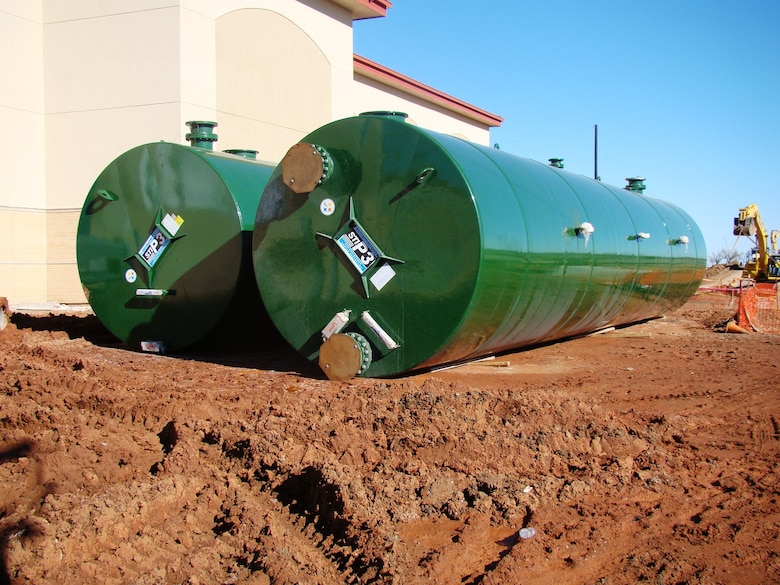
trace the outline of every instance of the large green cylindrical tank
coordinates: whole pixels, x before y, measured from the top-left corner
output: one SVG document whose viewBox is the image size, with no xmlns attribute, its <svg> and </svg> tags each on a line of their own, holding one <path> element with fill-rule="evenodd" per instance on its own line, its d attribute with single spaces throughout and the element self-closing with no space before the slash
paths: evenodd
<svg viewBox="0 0 780 585">
<path fill-rule="evenodd" d="M 188 121 L 190 146 L 161 142 L 137 146 L 114 159 L 97 178 L 86 197 L 78 225 L 77 260 L 81 283 L 94 313 L 112 334 L 133 347 L 151 351 L 173 351 L 199 342 L 233 313 L 240 298 L 255 298 L 254 309 L 262 313 L 257 322 L 265 321 L 252 272 L 250 241 L 258 203 L 274 165 L 255 160 L 256 151 L 213 152 L 212 145 L 217 136 L 210 130 L 216 123 Z"/>
<path fill-rule="evenodd" d="M 308 359 L 316 360 L 331 379 L 347 379 L 354 375 L 385 377 L 656 317 L 683 304 L 697 288 L 704 274 L 706 254 L 703 239 L 693 220 L 677 206 L 641 195 L 642 183 L 620 189 L 550 166 L 407 124 L 403 115 L 374 113 L 338 121 L 317 129 L 291 148 L 270 179 L 259 205 L 254 231 L 253 258 L 258 287 L 268 313 L 283 336 Z"/>
</svg>

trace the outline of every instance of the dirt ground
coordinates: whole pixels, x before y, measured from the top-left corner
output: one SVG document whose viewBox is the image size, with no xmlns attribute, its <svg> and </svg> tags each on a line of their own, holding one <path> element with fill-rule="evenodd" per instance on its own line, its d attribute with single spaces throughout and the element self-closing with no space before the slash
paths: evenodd
<svg viewBox="0 0 780 585">
<path fill-rule="evenodd" d="M 330 381 L 282 344 L 244 343 L 183 357 L 133 353 L 114 340 L 91 315 L 12 314 L 0 337 L 0 583 L 275 584 L 624 584 L 780 584 L 780 335 L 722 333 L 715 326 L 722 317 L 685 307 L 667 316 L 623 329 L 533 348 L 462 367 L 390 380 Z"/>
</svg>

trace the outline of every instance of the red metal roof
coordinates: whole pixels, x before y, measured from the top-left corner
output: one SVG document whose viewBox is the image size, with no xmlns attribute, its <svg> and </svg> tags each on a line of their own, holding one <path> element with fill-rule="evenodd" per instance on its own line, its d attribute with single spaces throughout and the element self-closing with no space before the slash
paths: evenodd
<svg viewBox="0 0 780 585">
<path fill-rule="evenodd" d="M 371 18 L 382 17 L 386 16 L 387 9 L 391 8 L 392 4 L 390 0 L 331 0 L 331 2 L 351 11 L 353 20 L 357 20 Z"/>
<path fill-rule="evenodd" d="M 501 125 L 503 118 L 433 88 L 361 56 L 354 54 L 353 59 L 355 73 L 389 86 L 456 113 L 490 127 L 496 127 Z"/>
</svg>

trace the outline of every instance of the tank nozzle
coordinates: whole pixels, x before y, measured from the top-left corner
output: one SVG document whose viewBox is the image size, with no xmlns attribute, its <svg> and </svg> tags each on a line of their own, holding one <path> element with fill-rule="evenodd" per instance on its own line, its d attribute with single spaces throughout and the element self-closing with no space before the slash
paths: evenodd
<svg viewBox="0 0 780 585">
<path fill-rule="evenodd" d="M 191 146 L 208 150 L 213 150 L 213 143 L 217 141 L 218 137 L 212 130 L 219 124 L 217 122 L 209 121 L 187 121 L 186 125 L 190 127 L 190 132 L 185 135 L 185 139 L 189 141 Z"/>
</svg>

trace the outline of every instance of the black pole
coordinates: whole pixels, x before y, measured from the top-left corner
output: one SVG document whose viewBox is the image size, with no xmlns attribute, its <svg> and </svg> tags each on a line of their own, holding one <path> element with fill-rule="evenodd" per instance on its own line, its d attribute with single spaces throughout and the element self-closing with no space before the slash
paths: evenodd
<svg viewBox="0 0 780 585">
<path fill-rule="evenodd" d="M 597 123 L 594 127 L 594 180 L 600 180 L 598 173 L 598 126 Z"/>
</svg>

